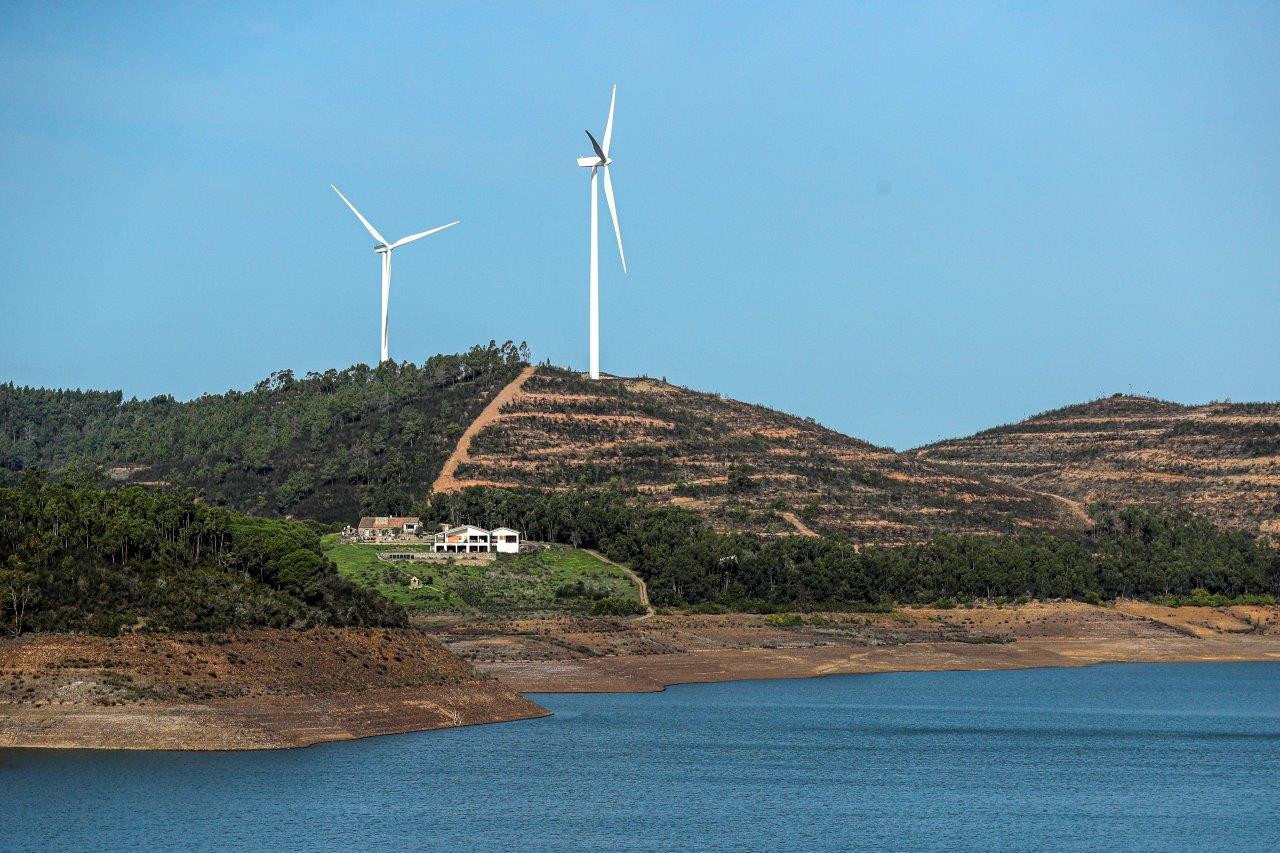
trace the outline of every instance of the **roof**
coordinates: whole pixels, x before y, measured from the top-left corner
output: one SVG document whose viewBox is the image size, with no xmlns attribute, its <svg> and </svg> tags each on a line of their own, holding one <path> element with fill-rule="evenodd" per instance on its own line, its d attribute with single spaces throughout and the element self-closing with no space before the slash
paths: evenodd
<svg viewBox="0 0 1280 853">
<path fill-rule="evenodd" d="M 407 523 L 411 523 L 416 524 L 420 523 L 420 517 L 414 517 L 378 516 L 376 517 L 362 517 L 358 526 L 361 529 L 371 528 L 376 529 L 386 529 L 398 527 L 402 527 Z"/>
<path fill-rule="evenodd" d="M 462 525 L 450 528 L 441 532 L 445 535 L 465 531 L 470 532 L 472 531 L 483 534 L 488 534 L 490 531 L 484 529 L 473 525 Z"/>
<path fill-rule="evenodd" d="M 489 532 L 496 534 L 499 533 L 514 533 L 519 535 L 519 531 L 508 527 L 498 527 Z"/>
</svg>

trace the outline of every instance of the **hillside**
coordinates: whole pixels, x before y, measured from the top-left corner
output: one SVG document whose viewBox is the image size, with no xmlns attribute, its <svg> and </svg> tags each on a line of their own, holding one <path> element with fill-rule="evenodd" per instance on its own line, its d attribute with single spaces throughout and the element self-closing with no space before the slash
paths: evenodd
<svg viewBox="0 0 1280 853">
<path fill-rule="evenodd" d="M 385 509 L 403 506 L 429 486 L 461 433 L 493 395 L 517 375 L 528 348 L 491 343 L 463 354 L 434 356 L 422 365 L 386 363 L 374 368 L 363 365 L 295 378 L 290 370 L 278 372 L 249 391 L 207 395 L 185 403 L 166 396 L 145 400 L 125 400 L 119 391 L 46 390 L 0 383 L 0 486 L 28 468 L 60 469 L 73 464 L 99 465 L 119 481 L 144 484 L 165 483 L 193 488 L 208 502 L 263 515 L 288 514 L 331 521 L 349 521 L 367 507 Z"/>
<path fill-rule="evenodd" d="M 920 540 L 937 531 L 991 531 L 1061 524 L 1070 511 L 1063 502 L 905 456 L 780 412 L 648 379 L 605 378 L 594 382 L 566 370 L 540 366 L 475 435 L 439 488 L 451 490 L 471 485 L 519 486 L 552 489 L 617 482 L 636 489 L 647 501 L 689 507 L 721 530 L 747 530 L 774 533 L 840 533 L 862 542 L 889 543 Z"/>
<path fill-rule="evenodd" d="M 1087 503 L 1102 499 L 1119 504 L 1163 505 L 1183 507 L 1224 526 L 1280 538 L 1280 403 L 1221 403 L 1187 406 L 1151 398 L 1119 395 L 1043 413 L 1018 423 L 986 430 L 969 437 L 940 442 L 913 451 L 916 458 L 929 463 L 946 463 L 1014 485 L 1054 493 Z"/>
<path fill-rule="evenodd" d="M 30 470 L 19 488 L 0 488 L 0 635 L 19 635 L 26 629 L 41 631 L 83 631 L 107 635 L 142 630 L 223 630 L 252 627 L 395 626 L 406 624 L 403 608 L 339 576 L 336 566 L 321 555 L 319 535 L 306 524 L 245 516 L 195 502 L 189 495 L 133 487 L 101 489 L 88 477 L 70 477 L 55 483 Z"/>
</svg>

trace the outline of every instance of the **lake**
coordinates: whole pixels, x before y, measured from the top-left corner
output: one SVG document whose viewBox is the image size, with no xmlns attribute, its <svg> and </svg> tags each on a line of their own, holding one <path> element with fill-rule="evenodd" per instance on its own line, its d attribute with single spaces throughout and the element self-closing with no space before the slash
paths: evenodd
<svg viewBox="0 0 1280 853">
<path fill-rule="evenodd" d="M 1070 670 L 892 674 L 678 686 L 659 694 L 534 695 L 557 716 L 541 720 L 376 738 L 288 751 L 210 754 L 0 750 L 0 849 L 229 848 L 264 849 L 797 849 L 1250 849 L 1280 849 L 1280 663 L 1232 664 L 1112 665 Z"/>
</svg>

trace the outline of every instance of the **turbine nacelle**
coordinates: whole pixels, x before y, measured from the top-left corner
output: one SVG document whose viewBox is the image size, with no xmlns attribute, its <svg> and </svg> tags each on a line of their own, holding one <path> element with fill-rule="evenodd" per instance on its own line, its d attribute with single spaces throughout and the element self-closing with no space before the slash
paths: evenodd
<svg viewBox="0 0 1280 853">
<path fill-rule="evenodd" d="M 611 158 L 606 158 L 602 160 L 598 157 L 593 156 L 591 157 L 581 157 L 577 159 L 578 166 L 586 168 L 593 168 L 607 166 L 613 162 Z"/>
</svg>

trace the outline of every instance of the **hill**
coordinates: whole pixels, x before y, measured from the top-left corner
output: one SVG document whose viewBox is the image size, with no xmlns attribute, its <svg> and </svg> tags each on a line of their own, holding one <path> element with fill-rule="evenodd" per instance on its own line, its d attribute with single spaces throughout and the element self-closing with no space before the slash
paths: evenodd
<svg viewBox="0 0 1280 853">
<path fill-rule="evenodd" d="M 300 628 L 318 626 L 399 626 L 407 621 L 403 608 L 340 576 L 335 565 L 321 555 L 319 534 L 303 523 L 249 517 L 195 502 L 189 495 L 133 487 L 101 489 L 88 477 L 71 476 L 53 483 L 36 471 L 27 471 L 20 487 L 0 491 L 0 633 L 18 635 L 26 628 L 41 631 L 84 631 L 107 635 L 136 630 L 224 630 L 253 627 Z"/>
<path fill-rule="evenodd" d="M 480 485 L 560 490 L 613 483 L 635 490 L 645 502 L 689 507 L 721 530 L 745 530 L 772 533 L 832 533 L 846 535 L 860 542 L 885 544 L 921 540 L 936 532 L 986 532 L 1062 524 L 1071 509 L 1058 500 L 884 449 L 784 413 L 647 378 L 587 380 L 580 374 L 552 367 L 538 367 L 497 411 L 485 412 L 480 427 L 449 464 L 437 486 L 439 492 Z"/>
<path fill-rule="evenodd" d="M 1050 492 L 1087 503 L 1100 500 L 1123 504 L 1175 506 L 1188 509 L 1222 526 L 1275 537 L 1280 536 L 1280 403 L 1213 403 L 1191 407 L 1147 397 L 1118 395 L 1050 411 L 1013 424 L 982 431 L 972 436 L 935 443 L 912 451 L 922 462 L 950 464 L 1013 485 Z"/>
<path fill-rule="evenodd" d="M 167 395 L 147 400 L 125 400 L 119 391 L 51 390 L 0 384 L 0 483 L 15 482 L 26 468 L 60 469 L 72 464 L 101 466 L 118 481 L 146 484 L 164 483 L 190 487 L 211 503 L 262 515 L 287 514 L 330 521 L 349 521 L 368 508 L 383 510 L 403 507 L 432 481 L 464 429 L 497 391 L 517 375 L 528 348 L 491 343 L 462 354 L 434 356 L 422 365 L 386 363 L 373 368 L 363 365 L 295 378 L 291 371 L 279 371 L 247 392 L 231 391 L 180 403 Z"/>
</svg>

